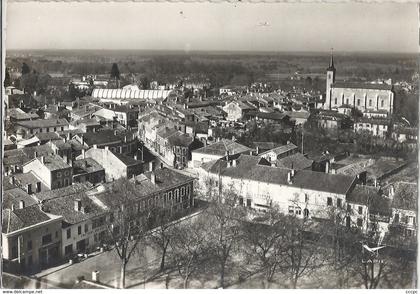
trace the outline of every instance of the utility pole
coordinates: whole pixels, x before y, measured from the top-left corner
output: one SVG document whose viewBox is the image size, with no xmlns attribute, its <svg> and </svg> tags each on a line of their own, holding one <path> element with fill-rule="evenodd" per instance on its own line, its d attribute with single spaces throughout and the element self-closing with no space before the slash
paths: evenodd
<svg viewBox="0 0 420 294">
<path fill-rule="evenodd" d="M 301 151 L 303 155 L 304 153 L 304 129 L 302 125 L 302 131 L 301 138 L 302 136 L 301 141 Z"/>
</svg>

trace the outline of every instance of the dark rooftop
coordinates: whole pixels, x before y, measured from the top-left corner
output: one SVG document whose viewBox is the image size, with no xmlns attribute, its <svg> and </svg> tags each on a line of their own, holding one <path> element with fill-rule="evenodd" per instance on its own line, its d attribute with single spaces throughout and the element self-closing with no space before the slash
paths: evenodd
<svg viewBox="0 0 420 294">
<path fill-rule="evenodd" d="M 32 205 L 26 207 L 22 209 L 16 209 L 13 211 L 9 209 L 4 209 L 2 215 L 2 233 L 9 233 L 30 226 L 43 222 L 50 220 L 50 218 L 48 215 L 41 211 L 38 205 Z"/>
<path fill-rule="evenodd" d="M 302 170 L 307 168 L 312 167 L 313 160 L 306 158 L 303 154 L 299 153 L 296 153 L 291 155 L 277 160 L 277 166 L 279 167 L 288 168 L 292 168 L 296 170 Z"/>
<path fill-rule="evenodd" d="M 16 125 L 22 126 L 30 129 L 39 128 L 52 127 L 61 126 L 65 126 L 69 124 L 66 119 L 37 119 L 39 120 L 24 121 L 16 122 Z"/>
<path fill-rule="evenodd" d="M 224 139 L 220 141 L 204 147 L 197 149 L 192 152 L 194 152 L 213 155 L 224 156 L 226 155 L 226 151 L 228 151 L 230 155 L 232 155 L 251 151 L 251 149 L 245 146 L 233 141 L 225 139 Z"/>
<path fill-rule="evenodd" d="M 46 191 L 34 194 L 31 196 L 33 197 L 40 201 L 42 201 L 55 198 L 73 194 L 78 194 L 88 190 L 93 186 L 87 183 L 74 183 L 73 185 L 53 190 L 49 191 Z"/>
<path fill-rule="evenodd" d="M 340 82 L 336 82 L 332 84 L 333 89 L 334 88 L 343 88 L 362 89 L 369 89 L 388 90 L 392 90 L 393 88 L 393 86 L 392 85 L 384 84 L 380 84 L 362 83 L 358 83 Z"/>
<path fill-rule="evenodd" d="M 2 201 L 3 209 L 7 208 L 11 209 L 11 208 L 13 204 L 15 208 L 19 208 L 19 205 L 20 201 L 24 201 L 24 206 L 29 206 L 37 204 L 37 201 L 35 200 L 28 194 L 20 188 L 16 188 L 5 191 L 4 192 Z"/>
</svg>

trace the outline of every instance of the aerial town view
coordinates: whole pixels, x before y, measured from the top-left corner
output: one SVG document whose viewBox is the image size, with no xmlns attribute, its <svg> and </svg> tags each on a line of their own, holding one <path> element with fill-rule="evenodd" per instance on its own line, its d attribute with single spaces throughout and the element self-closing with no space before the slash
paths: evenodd
<svg viewBox="0 0 420 294">
<path fill-rule="evenodd" d="M 418 9 L 417 4 L 254 4 L 241 2 L 221 3 L 183 3 L 87 2 L 61 3 L 11 2 L 7 4 L 5 54 L 3 62 L 2 237 L 2 287 L 9 289 L 384 289 L 417 289 L 418 131 L 419 116 Z"/>
</svg>

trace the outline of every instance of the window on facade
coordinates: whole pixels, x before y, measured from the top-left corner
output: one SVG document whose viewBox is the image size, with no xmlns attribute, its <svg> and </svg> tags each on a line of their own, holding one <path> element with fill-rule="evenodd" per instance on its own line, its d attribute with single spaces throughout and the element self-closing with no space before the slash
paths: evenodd
<svg viewBox="0 0 420 294">
<path fill-rule="evenodd" d="M 337 201 L 337 207 L 340 208 L 342 207 L 342 199 L 338 198 Z"/>
<path fill-rule="evenodd" d="M 364 207 L 360 206 L 358 208 L 358 213 L 361 214 L 363 213 L 363 208 Z"/>
<path fill-rule="evenodd" d="M 304 217 L 307 218 L 309 217 L 309 210 L 305 208 L 304 211 Z"/>
<path fill-rule="evenodd" d="M 309 202 L 309 195 L 307 194 L 305 194 L 305 201 L 306 203 Z"/>
<path fill-rule="evenodd" d="M 173 197 L 172 192 L 171 190 L 170 192 L 168 192 L 169 201 L 172 201 L 172 195 Z"/>
<path fill-rule="evenodd" d="M 243 197 L 239 197 L 239 205 L 242 206 L 244 205 L 244 201 Z"/>
<path fill-rule="evenodd" d="M 369 99 L 369 106 L 372 106 L 372 101 L 373 100 Z"/>
<path fill-rule="evenodd" d="M 415 217 L 413 216 L 407 216 L 407 220 L 406 223 L 412 225 L 413 225 L 415 221 Z"/>
<path fill-rule="evenodd" d="M 357 225 L 358 227 L 362 227 L 363 223 L 363 219 L 362 218 L 358 218 L 357 221 Z"/>
<path fill-rule="evenodd" d="M 337 105 L 337 98 L 334 99 L 334 104 Z"/>
<path fill-rule="evenodd" d="M 381 100 L 381 107 L 384 107 L 384 100 Z"/>
<path fill-rule="evenodd" d="M 357 106 L 360 106 L 360 99 L 357 99 Z"/>
<path fill-rule="evenodd" d="M 333 198 L 329 197 L 327 199 L 327 204 L 328 206 L 332 206 L 332 199 Z"/>
<path fill-rule="evenodd" d="M 89 228 L 88 224 L 86 224 L 85 223 L 84 228 L 86 234 L 89 230 Z"/>
<path fill-rule="evenodd" d="M 397 214 L 399 213 L 395 214 L 394 218 L 394 222 L 397 223 L 399 223 L 399 214 Z"/>
<path fill-rule="evenodd" d="M 414 235 L 414 231 L 409 229 L 406 229 L 405 231 L 405 235 L 406 237 L 410 237 Z"/>
<path fill-rule="evenodd" d="M 82 227 L 80 226 L 78 226 L 78 235 L 81 235 L 82 233 Z"/>
<path fill-rule="evenodd" d="M 46 234 L 48 235 L 44 235 L 42 238 L 42 245 L 44 245 L 52 242 L 52 235 L 50 234 Z"/>
<path fill-rule="evenodd" d="M 29 240 L 27 243 L 27 250 L 32 250 L 32 240 Z"/>
<path fill-rule="evenodd" d="M 251 199 L 247 199 L 246 202 L 247 203 L 247 207 L 251 207 Z"/>
<path fill-rule="evenodd" d="M 17 246 L 13 246 L 11 252 L 11 259 L 14 259 L 18 257 L 18 251 Z"/>
<path fill-rule="evenodd" d="M 347 212 L 351 212 L 351 205 L 349 204 L 347 204 Z"/>
<path fill-rule="evenodd" d="M 72 244 L 65 246 L 65 255 L 69 255 L 73 253 L 73 248 Z"/>
<path fill-rule="evenodd" d="M 57 172 L 57 178 L 61 178 L 62 175 L 61 172 Z"/>
<path fill-rule="evenodd" d="M 289 206 L 288 212 L 290 213 L 288 214 L 294 214 L 294 206 Z"/>
<path fill-rule="evenodd" d="M 185 194 L 185 187 L 182 187 L 181 190 L 181 196 L 184 196 Z"/>
<path fill-rule="evenodd" d="M 297 215 L 301 215 L 301 209 L 300 208 L 296 208 L 295 213 Z"/>
<path fill-rule="evenodd" d="M 114 213 L 111 212 L 110 215 L 110 222 L 114 222 Z M 92 227 L 93 227 L 93 226 L 92 225 Z"/>
<path fill-rule="evenodd" d="M 66 233 L 67 239 L 71 238 L 71 228 L 67 229 Z"/>
</svg>

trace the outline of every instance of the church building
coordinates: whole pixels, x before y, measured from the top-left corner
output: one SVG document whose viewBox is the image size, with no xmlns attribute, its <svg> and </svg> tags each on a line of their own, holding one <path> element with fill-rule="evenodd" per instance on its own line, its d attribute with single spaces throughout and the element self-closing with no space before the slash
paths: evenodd
<svg viewBox="0 0 420 294">
<path fill-rule="evenodd" d="M 353 83 L 345 82 L 336 82 L 336 71 L 334 64 L 333 54 L 331 54 L 330 64 L 327 69 L 326 88 L 326 97 L 322 108 L 329 110 L 338 110 L 338 108 L 345 106 L 345 107 L 356 108 L 363 112 L 375 112 L 387 115 L 392 114 L 394 109 L 394 97 L 393 86 L 388 84 Z"/>
</svg>

